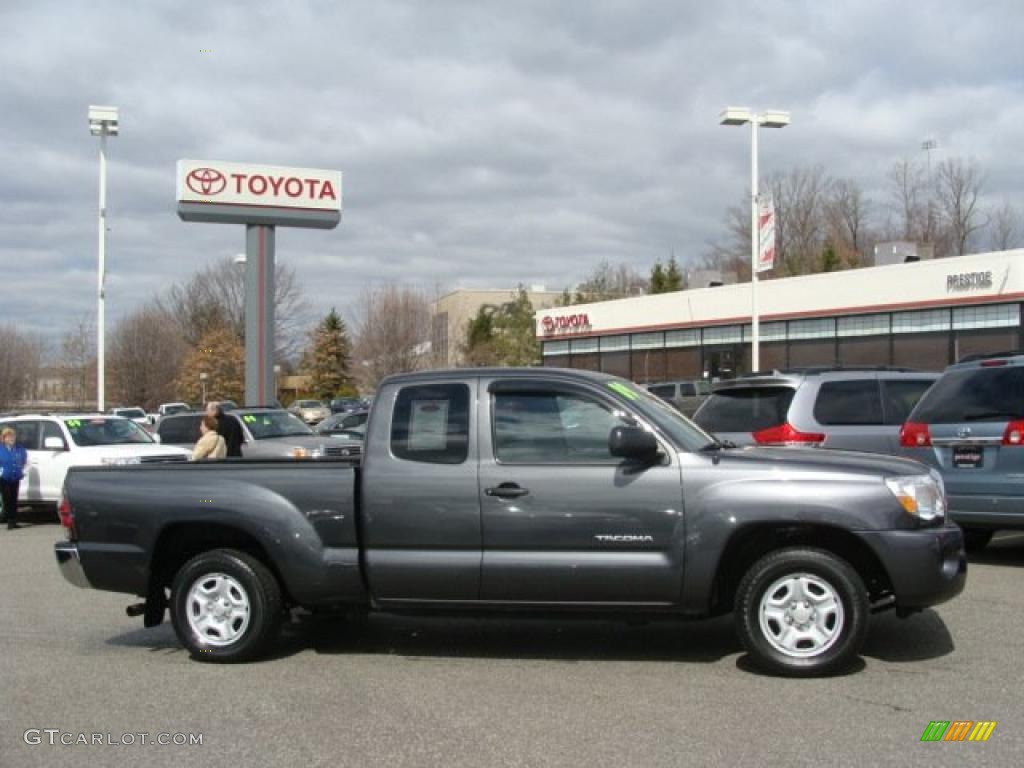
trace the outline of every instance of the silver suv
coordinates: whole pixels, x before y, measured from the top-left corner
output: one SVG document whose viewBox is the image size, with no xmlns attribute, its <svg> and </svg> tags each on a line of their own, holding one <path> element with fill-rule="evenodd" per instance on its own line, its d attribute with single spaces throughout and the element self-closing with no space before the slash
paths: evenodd
<svg viewBox="0 0 1024 768">
<path fill-rule="evenodd" d="M 937 469 L 942 475 L 948 496 L 950 517 L 964 527 L 966 547 L 975 551 L 988 544 L 995 530 L 1002 528 L 1024 528 L 1024 354 L 1003 354 L 963 360 L 949 367 L 935 385 L 915 407 L 900 432 L 901 453 Z"/>
<path fill-rule="evenodd" d="M 695 423 L 719 438 L 740 445 L 800 445 L 888 454 L 899 453 L 899 430 L 919 399 L 938 378 L 940 374 L 893 368 L 852 369 L 828 368 L 807 368 L 752 375 L 717 383 L 711 395 L 694 416 Z"/>
</svg>

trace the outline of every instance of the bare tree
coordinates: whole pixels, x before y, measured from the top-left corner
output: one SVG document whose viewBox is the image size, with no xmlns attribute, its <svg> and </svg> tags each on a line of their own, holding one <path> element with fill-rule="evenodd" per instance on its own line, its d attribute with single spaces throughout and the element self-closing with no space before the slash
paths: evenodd
<svg viewBox="0 0 1024 768">
<path fill-rule="evenodd" d="M 868 220 L 870 205 L 858 184 L 849 178 L 832 181 L 829 187 L 826 205 L 826 215 L 829 231 L 829 239 L 843 251 L 847 252 L 846 259 L 850 266 L 858 266 L 863 263 L 868 236 Z"/>
<path fill-rule="evenodd" d="M 116 326 L 109 344 L 108 361 L 112 399 L 123 405 L 137 405 L 153 411 L 158 404 L 178 397 L 174 383 L 184 360 L 187 346 L 172 317 L 166 309 L 158 306 L 145 306 L 124 317 Z"/>
<path fill-rule="evenodd" d="M 602 260 L 576 288 L 576 303 L 601 301 L 645 294 L 648 288 L 648 280 L 627 264 L 621 264 L 614 266 L 606 260 Z"/>
<path fill-rule="evenodd" d="M 1024 242 L 1024 221 L 1019 210 L 1012 207 L 1009 202 L 1005 201 L 990 214 L 991 230 L 989 240 L 989 248 L 994 251 L 1008 250 L 1020 247 Z"/>
<path fill-rule="evenodd" d="M 434 362 L 430 352 L 431 317 L 429 300 L 423 291 L 413 288 L 387 284 L 364 289 L 354 309 L 352 326 L 355 334 L 353 361 L 353 373 L 362 388 L 375 389 L 381 378 L 393 373 L 418 370 Z"/>
<path fill-rule="evenodd" d="M 939 209 L 949 229 L 954 253 L 959 256 L 966 253 L 972 235 L 988 224 L 978 206 L 978 199 L 983 183 L 983 176 L 973 160 L 966 162 L 959 158 L 949 158 L 938 165 L 936 179 L 936 191 Z"/>
<path fill-rule="evenodd" d="M 19 400 L 26 399 L 33 399 L 45 349 L 43 342 L 38 336 L 21 331 L 13 325 L 0 326 L 0 409 L 8 406 Z"/>
<path fill-rule="evenodd" d="M 821 166 L 792 169 L 788 172 L 771 176 L 767 185 L 772 194 L 775 208 L 777 241 L 777 274 L 801 275 L 820 271 L 821 257 L 825 238 L 824 227 L 824 215 L 825 195 L 829 182 Z"/>
<path fill-rule="evenodd" d="M 243 340 L 245 331 L 244 306 L 245 289 L 244 268 L 226 257 L 199 271 L 186 281 L 172 286 L 159 300 L 159 304 L 173 316 L 188 344 L 194 347 L 204 335 L 225 325 Z M 303 297 L 294 269 L 278 263 L 275 270 L 275 358 L 282 359 L 295 357 L 302 343 L 308 306 Z"/>
<path fill-rule="evenodd" d="M 890 186 L 890 194 L 897 212 L 898 224 L 890 230 L 890 234 L 907 241 L 916 241 L 926 229 L 927 207 L 929 192 L 926 177 L 920 165 L 911 160 L 905 158 L 896 162 L 889 171 L 888 178 Z"/>
<path fill-rule="evenodd" d="M 64 387 L 65 399 L 81 408 L 96 401 L 97 370 L 95 318 L 90 314 L 86 314 L 76 321 L 74 325 L 61 339 L 57 368 Z"/>
</svg>

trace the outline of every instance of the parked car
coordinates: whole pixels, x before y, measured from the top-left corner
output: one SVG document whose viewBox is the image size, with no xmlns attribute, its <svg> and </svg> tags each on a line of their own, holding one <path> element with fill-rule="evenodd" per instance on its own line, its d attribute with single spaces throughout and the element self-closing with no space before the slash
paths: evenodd
<svg viewBox="0 0 1024 768">
<path fill-rule="evenodd" d="M 175 447 L 165 447 L 156 443 L 147 431 L 130 419 L 110 414 L 86 413 L 53 415 L 23 415 L 0 420 L 0 429 L 10 426 L 16 430 L 16 440 L 27 450 L 28 464 L 20 491 L 21 502 L 32 506 L 53 507 L 58 503 L 67 472 L 72 467 L 117 464 L 184 461 L 188 458 L 188 452 Z"/>
<path fill-rule="evenodd" d="M 307 424 L 315 424 L 325 419 L 331 415 L 331 410 L 319 400 L 312 400 L 304 399 L 295 401 L 288 409 L 288 411 L 299 417 Z"/>
<path fill-rule="evenodd" d="M 836 673 L 853 664 L 867 634 L 870 613 L 892 607 L 900 616 L 948 600 L 963 591 L 967 568 L 961 529 L 946 520 L 941 483 L 919 463 L 896 457 L 802 449 L 728 449 L 665 403 L 628 381 L 595 372 L 548 369 L 481 368 L 396 375 L 384 380 L 370 416 L 363 462 L 222 462 L 201 466 L 76 469 L 69 476 L 60 516 L 69 536 L 54 551 L 63 575 L 75 585 L 144 596 L 129 612 L 155 627 L 169 610 L 180 643 L 200 662 L 249 660 L 267 650 L 288 608 L 425 612 L 449 610 L 535 614 L 538 610 L 688 618 L 734 613 L 737 630 L 754 664 L 777 673 L 800 676 Z"/>
<path fill-rule="evenodd" d="M 711 393 L 711 383 L 704 379 L 689 379 L 685 380 L 666 382 L 646 385 L 647 390 L 656 396 L 660 397 L 671 404 L 687 417 L 692 417 L 698 408 Z"/>
<path fill-rule="evenodd" d="M 968 359 L 949 367 L 915 407 L 900 431 L 901 454 L 934 468 L 941 473 L 949 500 L 950 516 L 964 528 L 966 544 L 972 550 L 984 548 L 998 529 L 1024 529 L 1024 354 L 1003 354 Z"/>
<path fill-rule="evenodd" d="M 336 398 L 329 401 L 329 407 L 332 414 L 348 413 L 364 409 L 361 399 L 353 398 Z"/>
<path fill-rule="evenodd" d="M 247 458 L 307 458 L 321 456 L 341 458 L 357 458 L 361 452 L 359 444 L 351 446 L 340 445 L 326 436 L 319 436 L 309 427 L 292 414 L 282 409 L 262 408 L 240 408 L 224 415 L 229 418 L 235 418 L 241 423 L 244 441 L 242 448 L 243 456 Z M 157 434 L 162 444 L 174 445 L 191 450 L 199 437 L 199 425 L 204 413 L 196 411 L 168 416 L 161 420 L 157 428 Z"/>
<path fill-rule="evenodd" d="M 172 402 L 159 405 L 156 416 L 158 420 L 166 416 L 187 411 L 192 410 L 191 406 L 183 402 Z"/>
<path fill-rule="evenodd" d="M 341 412 L 333 415 L 318 424 L 315 430 L 318 434 L 327 435 L 333 435 L 360 430 L 364 433 L 369 414 L 366 409 L 353 412 Z"/>
<path fill-rule="evenodd" d="M 149 416 L 143 408 L 139 407 L 118 407 L 110 409 L 110 414 L 127 418 L 144 427 L 151 424 Z"/>
<path fill-rule="evenodd" d="M 899 453 L 899 429 L 918 400 L 938 378 L 940 374 L 893 368 L 862 369 L 811 368 L 744 377 L 716 383 L 711 395 L 694 416 L 694 421 L 702 428 L 737 445 L 798 445 L 889 454 Z"/>
</svg>

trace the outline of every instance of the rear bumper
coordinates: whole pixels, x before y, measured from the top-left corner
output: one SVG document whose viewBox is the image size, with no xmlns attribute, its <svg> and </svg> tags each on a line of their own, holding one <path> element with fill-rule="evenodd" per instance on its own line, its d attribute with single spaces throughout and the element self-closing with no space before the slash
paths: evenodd
<svg viewBox="0 0 1024 768">
<path fill-rule="evenodd" d="M 966 583 L 967 563 L 962 530 L 955 524 L 948 523 L 942 527 L 909 531 L 880 531 L 860 532 L 861 536 L 877 555 L 890 576 L 895 596 L 895 606 L 902 608 L 922 608 L 939 604 L 951 599 L 962 592 Z"/>
<path fill-rule="evenodd" d="M 92 587 L 85 575 L 79 555 L 77 544 L 69 541 L 62 541 L 55 544 L 55 556 L 61 573 L 68 582 L 80 588 L 88 588 Z"/>
<path fill-rule="evenodd" d="M 1004 497 L 988 495 L 964 495 L 949 493 L 948 500 L 950 517 L 959 524 L 968 527 L 1005 528 L 1024 528 L 1024 496 Z"/>
</svg>

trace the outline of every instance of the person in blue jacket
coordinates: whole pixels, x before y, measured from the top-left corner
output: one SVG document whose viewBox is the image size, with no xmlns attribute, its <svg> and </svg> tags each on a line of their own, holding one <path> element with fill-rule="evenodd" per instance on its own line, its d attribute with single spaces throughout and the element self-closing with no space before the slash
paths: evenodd
<svg viewBox="0 0 1024 768">
<path fill-rule="evenodd" d="M 16 444 L 16 431 L 10 427 L 5 427 L 0 434 L 0 494 L 3 509 L 6 513 L 8 530 L 16 529 L 21 527 L 17 522 L 17 505 L 19 493 L 19 484 L 24 475 L 24 469 L 27 463 L 27 454 L 25 448 Z"/>
</svg>

